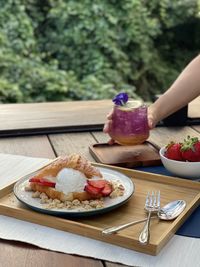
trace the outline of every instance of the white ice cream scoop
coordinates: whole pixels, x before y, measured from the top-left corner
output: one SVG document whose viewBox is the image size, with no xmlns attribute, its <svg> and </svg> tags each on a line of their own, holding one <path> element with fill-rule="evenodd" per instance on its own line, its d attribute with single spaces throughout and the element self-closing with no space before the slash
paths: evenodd
<svg viewBox="0 0 200 267">
<path fill-rule="evenodd" d="M 56 183 L 55 188 L 57 191 L 62 192 L 65 194 L 67 194 L 73 192 L 83 192 L 84 190 L 84 188 L 87 182 L 87 179 L 83 173 L 77 170 L 71 169 L 73 168 L 63 168 L 57 175 Z"/>
</svg>

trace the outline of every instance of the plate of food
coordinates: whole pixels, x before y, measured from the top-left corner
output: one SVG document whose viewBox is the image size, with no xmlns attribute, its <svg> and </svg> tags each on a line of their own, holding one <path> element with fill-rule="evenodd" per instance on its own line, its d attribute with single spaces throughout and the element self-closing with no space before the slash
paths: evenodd
<svg viewBox="0 0 200 267">
<path fill-rule="evenodd" d="M 104 167 L 95 167 L 86 159 L 80 155 L 75 154 L 60 158 L 39 171 L 26 176 L 20 179 L 14 186 L 14 193 L 18 200 L 32 209 L 36 211 L 52 215 L 72 217 L 78 217 L 101 214 L 113 210 L 127 202 L 132 196 L 135 189 L 134 184 L 129 177 L 117 171 Z"/>
</svg>

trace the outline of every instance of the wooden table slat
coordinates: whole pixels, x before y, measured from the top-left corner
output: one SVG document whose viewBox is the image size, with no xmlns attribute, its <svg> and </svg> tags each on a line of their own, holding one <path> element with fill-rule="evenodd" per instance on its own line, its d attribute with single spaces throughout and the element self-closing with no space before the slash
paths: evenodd
<svg viewBox="0 0 200 267">
<path fill-rule="evenodd" d="M 52 131 L 52 128 L 65 128 L 66 131 L 68 127 L 82 130 L 85 125 L 87 130 L 89 126 L 94 128 L 104 124 L 106 116 L 112 106 L 112 100 L 97 100 L 95 101 L 80 101 L 58 102 L 41 103 L 23 104 L 4 104 L 0 105 L 0 132 L 3 131 L 25 130 L 32 129 L 36 130 L 37 129 L 43 130 L 48 129 Z"/>
</svg>

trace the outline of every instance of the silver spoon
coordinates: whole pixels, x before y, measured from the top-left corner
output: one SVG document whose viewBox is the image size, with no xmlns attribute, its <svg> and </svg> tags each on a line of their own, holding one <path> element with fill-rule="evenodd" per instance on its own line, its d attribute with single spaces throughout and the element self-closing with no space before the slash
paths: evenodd
<svg viewBox="0 0 200 267">
<path fill-rule="evenodd" d="M 157 216 L 150 217 L 153 219 L 154 218 L 158 218 L 162 220 L 172 220 L 179 216 L 186 206 L 186 202 L 183 200 L 177 200 L 170 202 L 164 206 L 158 211 Z M 102 234 L 107 235 L 111 234 L 116 233 L 119 231 L 134 225 L 138 224 L 147 220 L 147 218 L 146 218 L 144 219 L 143 219 L 127 223 L 122 225 L 106 228 L 102 230 Z"/>
</svg>

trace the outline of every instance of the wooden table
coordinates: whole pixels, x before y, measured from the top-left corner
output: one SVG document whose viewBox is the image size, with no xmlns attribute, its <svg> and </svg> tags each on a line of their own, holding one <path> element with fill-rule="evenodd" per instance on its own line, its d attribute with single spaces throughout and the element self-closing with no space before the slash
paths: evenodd
<svg viewBox="0 0 200 267">
<path fill-rule="evenodd" d="M 0 105 L 0 136 L 5 136 L 0 138 L 0 149 L 1 153 L 6 153 L 37 157 L 53 158 L 59 155 L 69 154 L 75 152 L 81 154 L 91 161 L 95 162 L 88 149 L 89 145 L 99 142 L 108 142 L 108 136 L 98 130 L 102 128 L 107 113 L 112 105 L 111 101 L 103 101 L 64 102 L 60 103 L 26 104 Z M 77 266 L 98 267 L 103 266 L 112 267 L 122 266 L 117 264 L 102 261 L 94 259 L 48 251 L 20 242 L 8 241 L 0 240 L 0 266 L 4 267 L 51 266 L 51 267 L 58 266 Z M 200 137 L 200 125 L 197 125 L 189 127 L 173 128 L 158 127 L 151 131 L 149 140 L 159 146 L 163 146 L 172 139 L 179 140 L 188 135 Z M 200 117 L 199 97 L 190 108 L 191 116 Z M 56 133 L 52 133 L 55 125 Z M 6 131 L 8 136 L 13 137 L 6 137 Z M 20 131 L 28 129 L 27 131 Z"/>
</svg>

